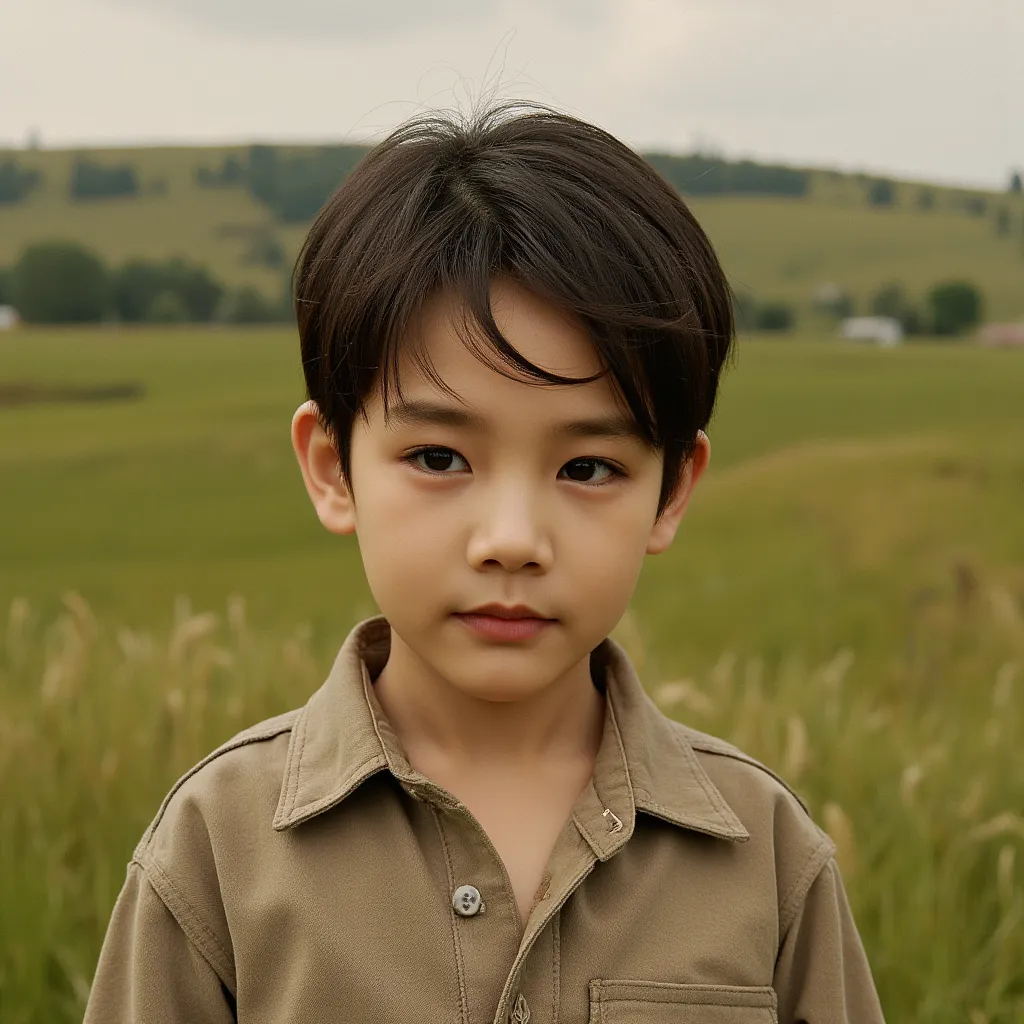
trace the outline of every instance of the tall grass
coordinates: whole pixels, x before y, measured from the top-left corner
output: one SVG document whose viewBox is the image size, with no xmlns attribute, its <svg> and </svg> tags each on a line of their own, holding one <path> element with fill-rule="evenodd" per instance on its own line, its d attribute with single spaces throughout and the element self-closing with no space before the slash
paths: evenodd
<svg viewBox="0 0 1024 1024">
<path fill-rule="evenodd" d="M 839 858 L 889 1021 L 986 1024 L 1024 1020 L 1024 614 L 1011 592 L 971 580 L 920 609 L 914 633 L 878 685 L 851 686 L 858 652 L 843 648 L 824 664 L 766 663 L 725 653 L 706 677 L 650 680 L 642 666 L 657 659 L 645 647 L 643 624 L 628 614 L 614 634 L 628 649 L 655 700 L 671 715 L 735 742 L 779 771 L 799 790 L 838 845 Z M 84 600 L 70 592 L 58 617 L 43 622 L 24 599 L 10 604 L 0 658 L 0 1018 L 5 1023 L 80 1021 L 98 951 L 131 851 L 173 780 L 218 744 L 251 723 L 301 704 L 322 680 L 329 665 L 314 655 L 308 626 L 286 632 L 251 629 L 241 597 L 230 599 L 225 614 L 197 613 L 180 600 L 172 627 L 155 632 L 132 631 L 96 617 Z"/>
</svg>

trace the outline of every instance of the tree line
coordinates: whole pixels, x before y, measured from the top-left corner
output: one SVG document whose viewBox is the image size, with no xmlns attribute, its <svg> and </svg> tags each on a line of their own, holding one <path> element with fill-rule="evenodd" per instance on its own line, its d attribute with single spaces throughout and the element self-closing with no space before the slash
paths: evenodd
<svg viewBox="0 0 1024 1024">
<path fill-rule="evenodd" d="M 287 322 L 292 319 L 290 281 L 283 281 L 279 295 L 270 297 L 252 286 L 229 288 L 206 268 L 180 258 L 158 260 L 132 259 L 116 267 L 109 267 L 97 253 L 75 243 L 58 241 L 28 246 L 11 268 L 0 268 L 0 305 L 11 304 L 25 322 L 47 324 L 113 322 L 134 323 L 262 323 Z"/>
<path fill-rule="evenodd" d="M 908 336 L 924 335 L 946 337 L 961 335 L 981 322 L 984 312 L 984 296 L 976 285 L 969 281 L 951 280 L 936 283 L 926 292 L 921 301 L 914 301 L 900 282 L 886 282 L 869 297 L 863 311 L 865 315 L 891 318 L 898 322 L 904 334 Z M 817 310 L 840 320 L 858 313 L 857 305 L 852 296 L 839 288 L 832 293 L 818 298 L 815 303 Z"/>
</svg>

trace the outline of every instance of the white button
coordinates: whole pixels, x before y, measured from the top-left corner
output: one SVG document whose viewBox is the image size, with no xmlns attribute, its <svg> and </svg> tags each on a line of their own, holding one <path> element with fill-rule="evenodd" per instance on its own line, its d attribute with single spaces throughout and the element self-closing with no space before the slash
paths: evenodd
<svg viewBox="0 0 1024 1024">
<path fill-rule="evenodd" d="M 455 890 L 452 901 L 454 909 L 462 916 L 474 916 L 479 912 L 481 904 L 481 897 L 479 892 L 473 885 L 462 885 Z"/>
</svg>

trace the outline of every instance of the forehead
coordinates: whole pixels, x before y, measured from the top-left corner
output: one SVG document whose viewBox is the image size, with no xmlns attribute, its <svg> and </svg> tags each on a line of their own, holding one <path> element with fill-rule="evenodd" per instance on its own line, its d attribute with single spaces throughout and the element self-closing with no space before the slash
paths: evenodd
<svg viewBox="0 0 1024 1024">
<path fill-rule="evenodd" d="M 529 378 L 513 364 L 506 364 L 460 301 L 449 294 L 438 293 L 429 297 L 399 350 L 397 370 L 404 398 L 409 399 L 444 396 L 451 401 L 423 363 L 466 403 L 496 408 L 527 402 L 538 413 L 545 408 L 605 410 L 619 405 L 618 393 L 607 373 L 594 382 L 577 385 L 548 384 Z M 524 358 L 555 375 L 578 378 L 602 374 L 604 367 L 584 324 L 513 282 L 497 280 L 491 285 L 491 305 L 496 325 L 504 337 Z"/>
</svg>

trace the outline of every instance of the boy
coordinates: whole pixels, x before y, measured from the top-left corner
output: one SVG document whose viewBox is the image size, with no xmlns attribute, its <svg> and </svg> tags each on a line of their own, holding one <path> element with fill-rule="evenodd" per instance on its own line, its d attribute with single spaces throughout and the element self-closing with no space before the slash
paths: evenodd
<svg viewBox="0 0 1024 1024">
<path fill-rule="evenodd" d="M 645 693 L 625 651 L 608 636 L 627 606 L 645 555 L 666 551 L 709 460 L 708 423 L 733 332 L 729 287 L 709 242 L 676 192 L 637 155 L 598 128 L 546 110 L 499 107 L 466 124 L 433 116 L 402 127 L 369 154 L 338 190 L 311 229 L 296 271 L 296 302 L 309 400 L 294 415 L 291 435 L 305 485 L 321 523 L 334 534 L 356 533 L 367 578 L 381 613 L 353 627 L 326 682 L 302 708 L 249 728 L 212 753 L 174 787 L 138 845 L 110 922 L 86 1015 L 88 1024 L 508 1022 L 816 1022 L 872 1024 L 883 1019 L 829 842 L 784 783 L 737 749 L 667 719 Z"/>
</svg>

